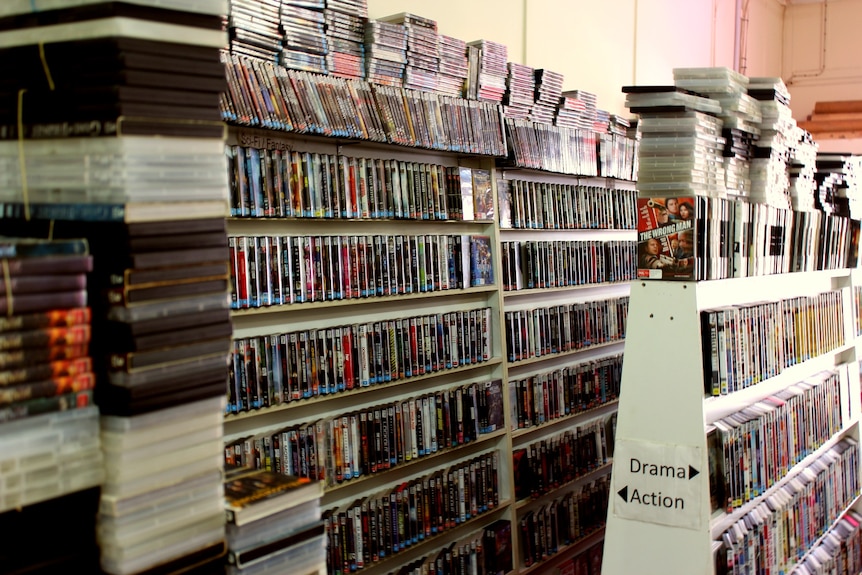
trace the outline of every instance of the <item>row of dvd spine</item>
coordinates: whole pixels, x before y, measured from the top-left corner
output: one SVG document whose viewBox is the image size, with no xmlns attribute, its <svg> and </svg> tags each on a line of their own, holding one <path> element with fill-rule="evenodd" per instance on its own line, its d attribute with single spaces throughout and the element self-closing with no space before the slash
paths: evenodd
<svg viewBox="0 0 862 575">
<path fill-rule="evenodd" d="M 629 296 L 576 303 L 549 307 L 505 312 L 505 324 L 508 362 L 516 362 L 549 355 L 584 349 L 588 347 L 623 340 L 625 336 L 625 327 L 629 303 Z"/>
<path fill-rule="evenodd" d="M 513 451 L 513 466 L 516 470 L 515 475 L 515 494 L 517 500 L 541 496 L 607 463 L 611 454 L 605 418 L 590 422 L 529 444 L 523 448 Z"/>
<path fill-rule="evenodd" d="M 606 517 L 610 488 L 609 475 L 562 495 L 534 511 L 529 511 L 519 520 L 520 547 L 522 551 L 523 567 L 530 567 L 550 558 L 559 551 L 561 547 L 574 543 L 604 525 Z"/>
<path fill-rule="evenodd" d="M 228 411 L 233 412 L 252 410 L 324 395 L 329 395 L 416 377 L 489 361 L 492 351 L 490 308 L 477 309 L 278 334 L 235 340 L 228 385 Z"/>
<path fill-rule="evenodd" d="M 231 258 L 232 308 L 241 309 L 320 301 L 329 301 L 444 291 L 494 284 L 488 236 L 444 235 L 401 236 L 370 235 L 365 236 L 242 236 L 229 238 Z"/>
<path fill-rule="evenodd" d="M 561 184 L 512 179 L 498 181 L 498 194 L 500 206 L 500 228 L 531 229 L 621 229 L 632 230 L 637 229 L 636 191 L 589 185 Z"/>
<path fill-rule="evenodd" d="M 808 297 L 798 297 L 753 305 L 726 307 L 702 312 L 701 317 L 705 374 L 705 393 L 713 395 L 726 395 L 754 385 L 779 374 L 785 369 L 829 352 L 845 344 L 843 299 L 840 291 L 831 291 Z"/>
<path fill-rule="evenodd" d="M 380 405 L 376 405 L 322 419 L 312 423 L 304 423 L 239 439 L 228 443 L 225 450 L 225 465 L 257 468 L 282 474 L 322 480 L 330 487 L 391 469 L 442 451 L 477 441 L 481 436 L 502 429 L 502 381 L 473 383 Z"/>
<path fill-rule="evenodd" d="M 636 277 L 637 261 L 637 244 L 633 241 L 580 241 L 526 242 L 501 242 L 501 262 L 503 291 L 515 291 L 525 289 L 546 289 L 632 280 Z"/>
<path fill-rule="evenodd" d="M 220 102 L 224 119 L 233 124 L 294 132 L 391 143 L 406 146 L 491 156 L 502 156 L 507 153 L 500 109 L 495 105 L 427 92 L 374 84 L 362 81 L 284 69 L 268 62 L 223 53 L 229 91 L 222 95 Z"/>
<path fill-rule="evenodd" d="M 357 500 L 327 513 L 329 544 L 329 573 L 344 574 L 366 567 L 405 550 L 435 535 L 450 530 L 471 519 L 496 509 L 501 501 L 499 493 L 499 452 L 493 451 L 404 483 Z"/>
<path fill-rule="evenodd" d="M 726 498 L 726 509 L 728 513 L 757 498 L 783 478 L 790 469 L 820 447 L 842 428 L 842 401 L 840 397 L 841 382 L 838 372 L 824 372 L 799 383 L 738 412 L 714 422 L 720 449 L 710 455 L 717 460 L 710 463 L 718 470 L 716 478 Z"/>
<path fill-rule="evenodd" d="M 238 146 L 228 146 L 226 150 L 230 180 L 231 215 L 235 217 L 292 217 L 299 218 L 457 220 L 488 219 L 493 213 L 490 173 L 486 170 L 405 161 L 350 157 L 339 155 Z"/>
</svg>

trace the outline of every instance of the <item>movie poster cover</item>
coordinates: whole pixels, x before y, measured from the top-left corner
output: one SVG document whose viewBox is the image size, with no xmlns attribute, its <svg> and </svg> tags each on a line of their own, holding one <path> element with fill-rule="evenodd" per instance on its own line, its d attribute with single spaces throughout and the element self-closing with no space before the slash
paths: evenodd
<svg viewBox="0 0 862 575">
<path fill-rule="evenodd" d="M 637 278 L 644 279 L 695 281 L 695 202 L 693 197 L 658 197 L 642 198 L 638 197 L 637 201 L 638 211 L 638 267 Z"/>
</svg>

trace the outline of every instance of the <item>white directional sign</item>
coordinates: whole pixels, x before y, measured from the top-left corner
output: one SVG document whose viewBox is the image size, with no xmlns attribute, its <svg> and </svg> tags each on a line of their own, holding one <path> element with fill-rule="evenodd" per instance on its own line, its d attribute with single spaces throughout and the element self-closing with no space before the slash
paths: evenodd
<svg viewBox="0 0 862 575">
<path fill-rule="evenodd" d="M 615 444 L 613 467 L 613 482 L 611 497 L 613 513 L 617 517 L 651 523 L 694 529 L 702 529 L 702 491 L 708 479 L 705 473 L 701 475 L 701 447 L 669 445 L 639 440 L 618 439 Z"/>
</svg>

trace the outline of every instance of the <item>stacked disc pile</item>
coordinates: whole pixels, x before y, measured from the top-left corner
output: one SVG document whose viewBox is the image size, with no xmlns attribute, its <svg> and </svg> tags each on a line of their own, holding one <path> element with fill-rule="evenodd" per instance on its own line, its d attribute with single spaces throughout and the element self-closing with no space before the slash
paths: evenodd
<svg viewBox="0 0 862 575">
<path fill-rule="evenodd" d="M 16 142 L 0 142 L 0 196 L 7 200 L 3 229 L 20 236 L 87 238 L 94 265 L 87 283 L 87 300 L 92 309 L 91 352 L 96 379 L 95 398 L 102 416 L 103 482 L 96 530 L 104 572 L 121 575 L 155 569 L 161 572 L 180 572 L 193 565 L 222 561 L 225 548 L 221 472 L 223 464 L 221 434 L 230 332 L 227 290 L 227 251 L 224 225 L 228 191 L 219 95 L 226 87 L 220 50 L 227 42 L 222 19 L 227 7 L 222 0 L 201 0 L 194 4 L 197 13 L 170 12 L 191 3 L 177 0 L 138 0 L 136 5 L 103 1 L 80 9 L 78 0 L 70 0 L 56 11 L 29 15 L 27 35 L 10 36 L 1 56 L 8 64 L 0 93 L 5 98 L 26 89 L 23 105 L 3 109 L 3 124 L 14 125 L 17 114 L 23 116 L 23 154 Z M 146 19 L 151 14 L 185 24 L 172 24 L 172 42 L 165 42 L 163 24 Z M 55 43 L 51 26 L 59 19 L 65 23 L 64 41 Z M 23 157 L 26 173 L 17 167 Z M 28 194 L 22 194 L 26 176 Z M 133 28 L 134 38 L 124 36 Z"/>
<path fill-rule="evenodd" d="M 790 191 L 792 209 L 799 211 L 810 211 L 815 209 L 815 199 L 816 187 L 815 176 L 817 168 L 818 145 L 811 133 L 797 126 L 793 131 L 792 144 L 790 150 L 790 160 L 788 166 L 788 172 L 790 180 Z"/>
<path fill-rule="evenodd" d="M 752 143 L 760 131 L 761 114 L 758 101 L 747 93 L 749 81 L 747 77 L 728 68 L 720 67 L 711 68 L 674 68 L 674 80 L 676 86 L 704 95 L 719 102 L 721 106 L 720 117 L 723 123 L 723 135 L 726 141 L 724 152 L 724 163 L 726 186 L 730 193 L 740 196 L 747 195 L 750 188 L 750 164 L 752 157 Z"/>
<path fill-rule="evenodd" d="M 796 125 L 789 105 L 790 95 L 781 78 L 750 78 L 748 93 L 760 102 L 762 119 L 759 126 L 760 134 L 757 141 L 751 166 L 751 200 L 786 209 L 790 208 L 791 204 L 789 189 L 790 185 L 787 169 L 793 129 Z"/>
<path fill-rule="evenodd" d="M 588 105 L 585 101 L 578 98 L 567 96 L 561 96 L 556 112 L 554 123 L 556 126 L 573 128 L 584 128 L 582 119 Z"/>
<path fill-rule="evenodd" d="M 593 130 L 594 124 L 597 118 L 597 96 L 593 93 L 588 92 L 581 90 L 572 90 L 561 93 L 563 98 L 569 98 L 583 102 L 584 107 L 580 114 L 577 127 L 580 129 Z"/>
<path fill-rule="evenodd" d="M 367 21 L 367 4 L 365 0 L 326 0 L 325 16 L 328 51 L 327 56 L 327 67 L 330 74 L 341 77 L 361 79 L 365 77 L 365 56 L 364 52 L 365 28 Z"/>
<path fill-rule="evenodd" d="M 830 153 L 818 153 L 816 159 L 816 171 L 815 175 L 816 189 L 814 196 L 815 207 L 822 211 L 856 219 L 862 214 L 862 188 L 860 188 L 860 177 L 862 177 L 862 165 L 860 165 L 860 157 L 848 154 Z"/>
<path fill-rule="evenodd" d="M 720 105 L 715 101 L 674 86 L 633 86 L 622 88 L 626 95 L 626 106 L 634 113 L 639 114 L 638 129 L 642 137 L 639 143 L 637 174 L 639 193 L 662 195 L 701 195 L 721 197 L 725 195 L 724 171 L 721 159 L 725 142 L 721 134 L 723 122 L 712 114 L 720 113 Z"/>
<path fill-rule="evenodd" d="M 611 114 L 609 117 L 609 133 L 623 137 L 627 137 L 631 124 L 629 120 L 617 115 Z"/>
<path fill-rule="evenodd" d="M 97 486 L 102 482 L 103 474 L 98 432 L 99 414 L 92 397 L 95 380 L 88 348 L 91 337 L 91 314 L 87 304 L 87 276 L 92 264 L 86 240 L 36 240 L 0 237 L 0 257 L 3 263 L 3 273 L 0 277 L 0 315 L 0 470 L 0 512 L 6 512 Z M 26 557 L 11 558 L 12 565 L 27 561 Z M 34 540 L 42 541 L 38 532 L 30 532 Z M 0 514 L 0 525 L 10 516 Z"/>
<path fill-rule="evenodd" d="M 553 124 L 558 105 L 561 99 L 562 89 L 564 78 L 563 74 L 544 69 L 537 69 L 534 74 L 535 78 L 535 96 L 534 101 L 529 118 L 532 121 L 547 124 Z"/>
<path fill-rule="evenodd" d="M 99 439 L 99 413 L 92 396 L 95 379 L 88 347 L 91 336 L 91 312 L 87 306 L 86 275 L 93 265 L 85 240 L 57 241 L 0 238 L 0 252 L 5 272 L 0 279 L 0 363 L 0 532 L 4 533 L 0 553 L 4 573 L 97 571 L 99 558 L 95 535 L 95 515 L 98 504 L 98 488 L 104 476 Z"/>
<path fill-rule="evenodd" d="M 596 119 L 593 124 L 592 131 L 601 134 L 605 134 L 609 132 L 610 117 L 610 113 L 608 111 L 600 109 L 596 109 Z"/>
<path fill-rule="evenodd" d="M 288 68 L 320 73 L 327 73 L 326 65 L 328 48 L 325 26 L 326 19 L 324 14 L 325 0 L 281 0 L 281 28 L 283 32 L 283 48 L 280 61 L 282 65 Z"/>
<path fill-rule="evenodd" d="M 473 97 L 478 100 L 501 103 L 506 92 L 506 82 L 508 74 L 508 57 L 506 45 L 487 40 L 468 42 L 468 46 L 477 49 L 475 62 L 471 59 L 470 66 L 475 68 L 475 74 L 471 74 L 470 82 L 474 83 L 473 89 L 468 88 L 468 97 Z"/>
<path fill-rule="evenodd" d="M 437 22 L 432 20 L 408 13 L 402 13 L 382 18 L 381 21 L 403 25 L 407 34 L 407 64 L 405 70 L 403 86 L 407 88 L 433 91 L 437 89 L 439 67 Z"/>
<path fill-rule="evenodd" d="M 378 84 L 392 86 L 401 86 L 403 82 L 405 69 L 407 62 L 407 31 L 403 25 L 377 21 L 369 21 L 366 26 L 365 35 L 366 79 L 371 82 Z"/>
<path fill-rule="evenodd" d="M 229 35 L 229 45 L 231 53 L 254 57 L 270 62 L 276 61 L 282 50 L 282 38 L 280 8 L 281 0 L 230 0 L 227 17 L 227 28 Z"/>
<path fill-rule="evenodd" d="M 469 71 L 466 41 L 440 34 L 438 48 L 439 60 L 439 74 L 437 91 L 443 94 L 458 97 L 462 97 Z"/>
<path fill-rule="evenodd" d="M 534 101 L 535 83 L 534 68 L 512 62 L 509 62 L 506 84 L 506 93 L 503 101 L 504 105 L 503 109 L 505 117 L 513 119 L 527 119 L 532 109 Z"/>
</svg>

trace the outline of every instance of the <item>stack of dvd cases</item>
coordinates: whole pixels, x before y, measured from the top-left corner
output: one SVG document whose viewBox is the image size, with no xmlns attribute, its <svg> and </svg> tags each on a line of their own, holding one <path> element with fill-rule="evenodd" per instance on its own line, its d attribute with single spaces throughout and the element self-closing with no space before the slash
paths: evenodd
<svg viewBox="0 0 862 575">
<path fill-rule="evenodd" d="M 747 93 L 749 78 L 728 68 L 715 67 L 713 68 L 677 68 L 673 70 L 675 86 L 705 95 L 719 102 L 721 106 L 720 117 L 723 123 L 723 136 L 726 142 L 723 154 L 726 184 L 729 193 L 739 196 L 747 196 L 750 190 L 750 163 L 752 156 L 752 143 L 760 133 L 761 114 L 759 102 Z"/>
<path fill-rule="evenodd" d="M 535 80 L 535 96 L 529 119 L 534 122 L 548 124 L 553 124 L 556 110 L 561 98 L 564 76 L 562 74 L 545 69 L 537 69 L 534 74 Z"/>
<path fill-rule="evenodd" d="M 4 572 L 28 572 L 31 565 L 56 568 L 98 564 L 98 555 L 93 534 L 75 532 L 80 520 L 84 526 L 95 513 L 97 494 L 87 492 L 103 481 L 102 456 L 99 444 L 99 413 L 92 399 L 95 378 L 87 346 L 91 337 L 90 310 L 87 306 L 86 275 L 93 263 L 84 240 L 55 241 L 0 238 L 0 255 L 3 265 L 0 329 L 0 470 L 0 529 L 4 534 L 0 555 Z M 63 534 L 58 546 L 43 546 L 46 528 Z M 40 523 L 46 516 L 51 518 L 47 524 Z M 69 517 L 66 512 L 82 514 Z"/>
<path fill-rule="evenodd" d="M 578 129 L 582 127 L 581 118 L 586 111 L 587 105 L 585 101 L 575 97 L 567 96 L 561 96 L 558 104 L 554 121 L 554 125 L 558 126 Z"/>
<path fill-rule="evenodd" d="M 227 574 L 232 575 L 280 575 L 286 573 L 321 574 L 326 573 L 326 536 L 320 505 L 323 490 L 322 483 L 299 477 L 246 467 L 229 469 L 224 480 L 225 498 L 225 509 L 227 516 L 228 561 Z"/>
<path fill-rule="evenodd" d="M 722 157 L 725 141 L 722 135 L 722 121 L 709 113 L 720 113 L 720 105 L 715 101 L 674 86 L 629 86 L 622 89 L 627 94 L 626 104 L 632 112 L 640 115 L 638 127 L 641 137 L 638 148 L 638 190 L 642 195 L 685 196 L 695 195 L 721 197 L 726 195 L 724 170 Z"/>
<path fill-rule="evenodd" d="M 366 79 L 370 82 L 390 86 L 402 86 L 405 68 L 407 63 L 407 31 L 403 25 L 377 21 L 369 21 L 366 27 L 365 36 L 366 68 Z"/>
<path fill-rule="evenodd" d="M 468 61 L 471 69 L 467 92 L 469 98 L 498 103 L 502 102 L 506 91 L 506 81 L 508 73 L 507 62 L 508 58 L 506 45 L 487 40 L 478 40 L 468 43 L 468 47 L 472 47 L 473 57 Z"/>
<path fill-rule="evenodd" d="M 458 97 L 462 97 L 469 70 L 466 41 L 439 34 L 438 52 L 440 61 L 437 91 L 443 94 Z"/>
<path fill-rule="evenodd" d="M 503 102 L 503 109 L 505 117 L 513 119 L 528 119 L 534 103 L 535 84 L 534 68 L 509 61 L 506 82 L 506 92 Z"/>
<path fill-rule="evenodd" d="M 253 57 L 272 62 L 276 60 L 282 49 L 282 40 L 280 8 L 280 0 L 230 0 L 227 18 L 227 28 L 229 35 L 230 49 L 231 53 Z"/>
<path fill-rule="evenodd" d="M 818 144 L 814 139 L 811 133 L 796 125 L 793 132 L 788 169 L 790 184 L 791 208 L 796 211 L 811 211 L 815 209 L 815 195 L 816 187 L 815 176 L 817 169 Z"/>
<path fill-rule="evenodd" d="M 572 98 L 584 103 L 583 111 L 581 111 L 577 128 L 581 129 L 594 130 L 594 123 L 597 118 L 597 98 L 596 94 L 580 90 L 571 90 L 562 93 L 561 96 L 565 98 Z"/>
<path fill-rule="evenodd" d="M 327 57 L 328 47 L 325 27 L 324 0 L 281 0 L 281 27 L 284 33 L 284 47 L 282 51 L 280 63 L 287 68 L 319 73 L 327 73 Z"/>
<path fill-rule="evenodd" d="M 80 10 L 81 0 L 67 0 L 53 12 L 29 14 L 25 19 L 0 19 L 7 73 L 1 79 L 3 138 L 23 138 L 18 146 L 2 141 L 4 169 L 0 183 L 5 231 L 38 237 L 87 238 L 93 259 L 86 297 L 92 309 L 91 351 L 96 378 L 95 399 L 101 413 L 102 464 L 94 470 L 105 475 L 96 527 L 103 571 L 120 575 L 147 571 L 176 572 L 203 562 L 224 560 L 224 523 L 222 491 L 222 421 L 230 331 L 227 289 L 227 242 L 224 229 L 228 188 L 219 95 L 227 87 L 219 50 L 228 43 L 222 21 L 228 7 L 223 0 L 136 0 L 132 3 L 99 2 Z M 39 476 L 24 477 L 25 482 L 45 481 L 52 474 L 67 482 L 68 474 L 56 467 Z M 62 42 L 55 40 L 57 20 L 63 22 Z M 80 457 L 75 464 L 93 467 Z"/>
<path fill-rule="evenodd" d="M 365 53 L 364 49 L 365 33 L 368 12 L 365 0 L 327 0 L 324 12 L 326 23 L 326 34 L 328 43 L 327 66 L 330 74 L 342 77 L 360 79 L 365 78 Z"/>
<path fill-rule="evenodd" d="M 407 64 L 405 71 L 403 86 L 407 88 L 430 91 L 437 91 L 439 68 L 439 58 L 438 49 L 439 40 L 436 21 L 409 13 L 401 13 L 379 19 L 384 22 L 403 25 L 407 35 Z"/>
<path fill-rule="evenodd" d="M 751 165 L 751 199 L 756 202 L 764 203 L 785 209 L 791 208 L 790 185 L 787 168 L 795 123 L 789 104 L 790 94 L 781 78 L 765 78 L 750 78 L 748 90 L 750 95 L 759 101 L 761 109 L 760 135 L 755 145 L 754 156 Z"/>
<path fill-rule="evenodd" d="M 816 159 L 816 170 L 815 177 L 816 187 L 814 198 L 816 208 L 822 211 L 856 219 L 862 214 L 862 191 L 859 178 L 862 174 L 862 166 L 860 166 L 860 157 L 847 154 L 829 153 L 818 153 Z"/>
</svg>

